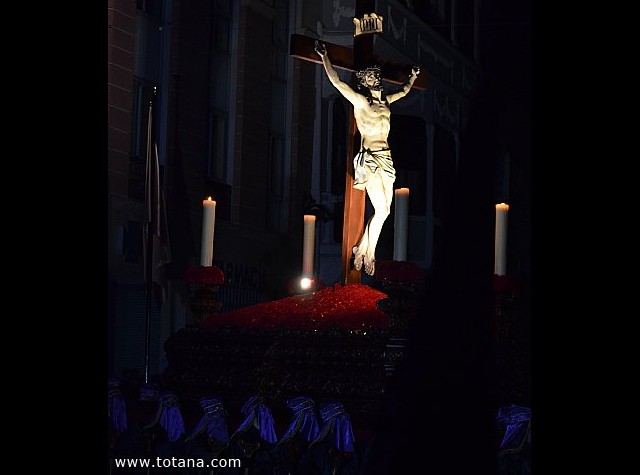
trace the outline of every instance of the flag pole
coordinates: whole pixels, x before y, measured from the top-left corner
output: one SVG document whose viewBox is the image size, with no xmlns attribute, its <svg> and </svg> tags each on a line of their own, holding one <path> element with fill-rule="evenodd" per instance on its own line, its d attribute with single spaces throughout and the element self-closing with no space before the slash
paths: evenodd
<svg viewBox="0 0 640 475">
<path fill-rule="evenodd" d="M 151 327 L 152 294 L 153 290 L 153 235 L 155 231 L 154 208 L 154 203 L 149 203 L 149 198 L 153 195 L 148 192 L 152 184 L 153 177 L 151 176 L 152 166 L 151 162 L 152 156 L 152 115 L 153 99 L 156 94 L 156 87 L 154 87 L 152 96 L 149 101 L 149 106 L 147 130 L 146 171 L 147 186 L 145 192 L 145 204 L 147 211 L 147 225 L 146 242 L 147 249 L 145 267 L 146 265 L 146 300 L 145 323 L 144 371 L 144 380 L 147 385 L 149 381 L 150 353 Z"/>
<path fill-rule="evenodd" d="M 145 384 L 148 384 L 149 377 L 150 357 L 151 324 L 152 295 L 153 281 L 152 277 L 153 265 L 153 232 L 147 232 L 147 245 L 148 253 L 146 265 L 147 272 L 146 293 L 146 309 L 145 313 L 146 317 L 145 324 L 145 337 L 144 360 L 144 364 Z"/>
</svg>

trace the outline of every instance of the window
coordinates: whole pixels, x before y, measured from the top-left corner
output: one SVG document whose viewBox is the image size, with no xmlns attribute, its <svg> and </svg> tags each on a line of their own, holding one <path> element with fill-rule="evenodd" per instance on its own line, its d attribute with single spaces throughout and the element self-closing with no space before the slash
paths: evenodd
<svg viewBox="0 0 640 475">
<path fill-rule="evenodd" d="M 145 181 L 145 173 L 147 146 L 147 132 L 150 100 L 153 96 L 154 85 L 149 82 L 136 78 L 134 80 L 132 98 L 133 96 L 132 112 L 130 153 L 128 187 L 128 194 L 129 198 L 141 201 L 144 201 Z M 158 112 L 154 108 L 152 120 L 154 124 L 157 123 Z"/>
<path fill-rule="evenodd" d="M 333 105 L 333 120 L 331 150 L 331 193 L 338 195 L 344 195 L 345 191 L 346 158 L 347 136 L 347 115 L 342 98 L 335 98 Z"/>
<path fill-rule="evenodd" d="M 409 215 L 426 215 L 426 178 L 427 146 L 426 125 L 424 120 L 420 117 L 396 114 L 392 117 L 392 124 L 389 135 L 389 143 L 396 172 L 396 180 L 394 184 L 394 189 L 405 187 L 410 189 Z"/>
<path fill-rule="evenodd" d="M 269 165 L 267 181 L 267 189 L 268 191 L 266 225 L 267 229 L 278 232 L 282 231 L 282 212 L 284 188 L 284 135 L 270 135 L 269 160 Z"/>
<path fill-rule="evenodd" d="M 457 30 L 457 43 L 458 49 L 468 57 L 473 59 L 474 45 L 474 0 L 457 0 L 457 10 L 456 14 Z"/>
<path fill-rule="evenodd" d="M 132 123 L 130 156 L 135 157 L 142 158 L 146 157 L 146 147 L 148 119 L 149 105 L 152 98 L 155 85 L 147 81 L 135 77 L 133 86 Z M 157 116 L 154 112 L 154 122 Z"/>
<path fill-rule="evenodd" d="M 220 53 L 224 53 L 228 54 L 230 49 L 231 10 L 229 0 L 215 0 L 214 2 L 212 19 L 213 23 L 212 40 L 214 50 Z"/>
<path fill-rule="evenodd" d="M 163 0 L 136 0 L 136 8 L 141 11 L 159 20 L 162 18 L 162 15 L 164 4 Z"/>
<path fill-rule="evenodd" d="M 414 11 L 421 19 L 436 31 L 446 40 L 450 40 L 451 28 L 451 0 L 430 0 L 426 1 L 414 1 Z"/>
<path fill-rule="evenodd" d="M 226 114 L 220 111 L 213 111 L 210 115 L 210 122 L 209 145 L 207 176 L 211 179 L 221 181 L 225 181 L 227 157 L 227 123 Z"/>
<path fill-rule="evenodd" d="M 345 102 L 342 97 L 338 97 L 333 100 L 331 136 L 331 149 L 329 150 L 331 179 L 330 191 L 335 197 L 333 218 L 333 242 L 338 243 L 343 241 L 344 209 L 345 191 L 347 168 L 347 159 L 353 160 L 353 157 L 347 157 L 347 148 L 349 139 L 348 134 L 348 112 L 345 106 Z M 353 145 L 353 152 L 356 153 L 359 147 L 359 133 L 356 129 Z"/>
<path fill-rule="evenodd" d="M 283 144 L 284 140 L 282 136 L 271 136 L 270 139 L 269 167 L 268 188 L 270 197 L 281 198 L 283 193 Z"/>
<path fill-rule="evenodd" d="M 227 182 L 229 118 L 229 63 L 231 20 L 231 8 L 229 0 L 212 0 L 211 5 L 210 69 L 210 92 L 209 105 L 210 109 L 207 172 L 207 177 L 219 184 Z"/>
<path fill-rule="evenodd" d="M 215 17 L 215 23 L 213 35 L 213 41 L 215 50 L 222 53 L 229 53 L 229 23 L 223 18 L 219 17 Z"/>
</svg>

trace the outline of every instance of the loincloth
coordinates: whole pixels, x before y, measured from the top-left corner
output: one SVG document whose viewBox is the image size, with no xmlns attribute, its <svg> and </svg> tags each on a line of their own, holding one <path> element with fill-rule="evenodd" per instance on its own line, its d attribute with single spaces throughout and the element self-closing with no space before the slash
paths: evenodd
<svg viewBox="0 0 640 475">
<path fill-rule="evenodd" d="M 354 180 L 353 187 L 360 190 L 364 190 L 369 179 L 370 175 L 378 172 L 384 175 L 383 178 L 394 182 L 396 174 L 390 154 L 390 148 L 386 148 L 377 150 L 371 150 L 367 148 L 362 148 L 360 152 L 354 157 Z"/>
</svg>

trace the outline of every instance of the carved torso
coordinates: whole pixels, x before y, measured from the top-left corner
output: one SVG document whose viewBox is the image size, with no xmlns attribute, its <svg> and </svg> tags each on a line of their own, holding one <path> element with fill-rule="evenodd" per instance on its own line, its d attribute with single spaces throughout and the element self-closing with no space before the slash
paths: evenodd
<svg viewBox="0 0 640 475">
<path fill-rule="evenodd" d="M 383 99 L 372 96 L 370 101 L 363 97 L 363 102 L 354 108 L 354 114 L 356 121 L 362 140 L 362 146 L 374 150 L 388 148 L 388 137 L 390 129 L 390 124 L 391 112 L 388 103 Z"/>
</svg>

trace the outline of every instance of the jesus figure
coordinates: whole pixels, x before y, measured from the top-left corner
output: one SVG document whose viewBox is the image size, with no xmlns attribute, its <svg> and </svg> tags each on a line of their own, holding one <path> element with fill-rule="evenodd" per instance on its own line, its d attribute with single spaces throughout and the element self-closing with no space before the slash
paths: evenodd
<svg viewBox="0 0 640 475">
<path fill-rule="evenodd" d="M 354 188 L 366 191 L 374 209 L 374 213 L 366 224 L 363 235 L 357 245 L 353 248 L 355 269 L 360 270 L 364 264 L 365 272 L 370 275 L 375 274 L 375 248 L 384 223 L 389 214 L 393 195 L 393 185 L 395 181 L 395 171 L 388 142 L 390 127 L 390 104 L 407 95 L 420 72 L 419 67 L 414 66 L 408 80 L 399 91 L 384 95 L 380 77 L 380 67 L 374 66 L 355 72 L 362 92 L 358 92 L 341 80 L 329 59 L 325 45 L 316 41 L 315 51 L 321 57 L 324 68 L 329 79 L 339 92 L 352 104 L 357 127 L 361 137 L 360 149 L 354 158 Z"/>
</svg>

